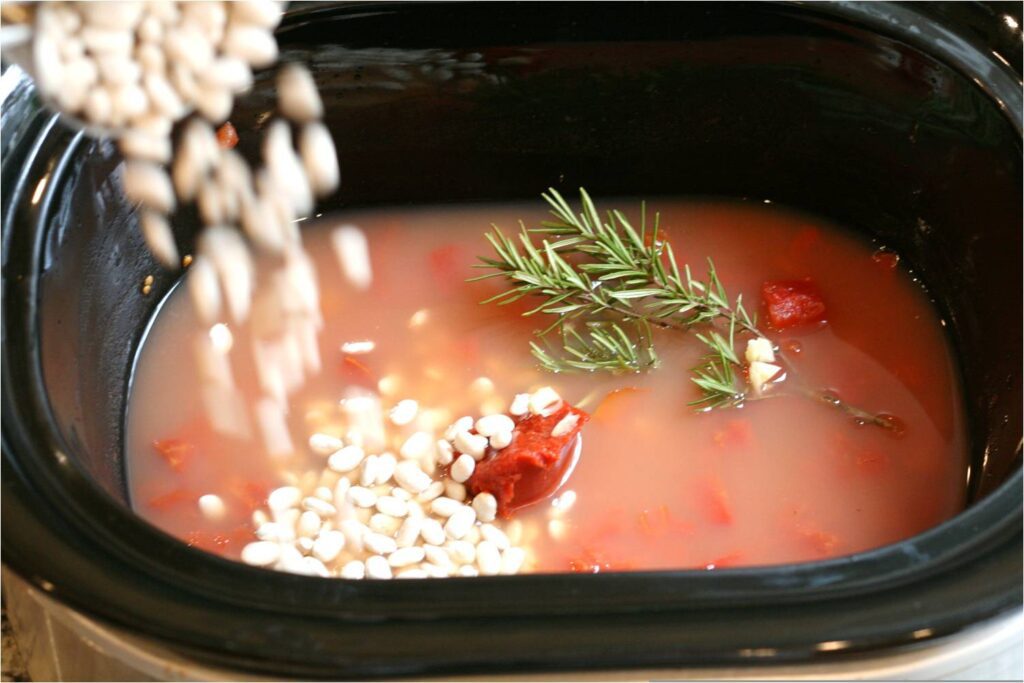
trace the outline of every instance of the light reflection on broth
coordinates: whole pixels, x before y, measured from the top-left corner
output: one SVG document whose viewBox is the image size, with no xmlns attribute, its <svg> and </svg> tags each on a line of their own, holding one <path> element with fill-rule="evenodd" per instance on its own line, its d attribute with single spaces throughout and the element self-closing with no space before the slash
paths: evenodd
<svg viewBox="0 0 1024 683">
<path fill-rule="evenodd" d="M 323 369 L 290 398 L 287 423 L 297 455 L 271 458 L 256 435 L 228 437 L 215 433 L 205 420 L 190 341 L 197 334 L 212 335 L 213 343 L 227 344 L 225 330 L 204 330 L 180 290 L 164 304 L 142 349 L 131 394 L 126 444 L 132 499 L 139 514 L 176 536 L 233 558 L 253 538 L 250 514 L 270 488 L 282 485 L 281 470 L 322 469 L 323 459 L 307 452 L 310 422 L 326 419 L 352 384 L 382 392 L 385 409 L 408 397 L 433 413 L 439 430 L 462 414 L 479 415 L 482 408 L 506 407 L 513 395 L 549 384 L 593 417 L 583 430 L 583 453 L 558 497 L 519 511 L 530 570 L 541 571 L 698 568 L 797 562 L 858 552 L 909 537 L 956 514 L 963 507 L 966 437 L 955 367 L 940 323 L 924 294 L 891 259 L 879 259 L 873 246 L 806 216 L 757 205 L 658 200 L 647 205 L 658 211 L 678 261 L 692 264 L 699 273 L 710 255 L 730 293 L 755 302 L 763 280 L 813 277 L 828 303 L 828 324 L 822 329 L 773 333 L 773 340 L 790 351 L 805 380 L 870 410 L 899 416 L 907 428 L 901 437 L 855 424 L 843 414 L 799 397 L 781 397 L 699 414 L 686 405 L 698 396 L 689 375 L 703 351 L 692 339 L 673 332 L 654 332 L 662 367 L 643 375 L 551 375 L 540 370 L 528 350 L 532 332 L 549 321 L 518 316 L 527 306 L 479 305 L 500 286 L 492 281 L 467 284 L 476 256 L 490 252 L 482 234 L 492 222 L 511 231 L 521 217 L 529 224 L 544 217 L 538 207 L 502 205 L 346 214 L 342 220 L 365 230 L 372 256 L 372 285 L 357 292 L 342 276 L 330 243 L 329 222 L 306 229 L 303 238 L 319 278 L 324 325 L 319 342 Z M 231 325 L 232 367 L 240 392 L 252 403 L 258 394 L 247 328 Z M 153 440 L 180 438 L 191 448 L 176 472 L 153 450 Z M 219 494 L 228 508 L 219 522 L 200 515 L 198 497 Z M 613 203 L 635 212 L 638 200 Z"/>
</svg>

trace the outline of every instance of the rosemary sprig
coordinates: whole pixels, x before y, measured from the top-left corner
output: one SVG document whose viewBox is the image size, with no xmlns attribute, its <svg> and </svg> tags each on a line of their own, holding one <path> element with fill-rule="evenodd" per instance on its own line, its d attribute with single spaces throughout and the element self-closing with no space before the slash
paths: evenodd
<svg viewBox="0 0 1024 683">
<path fill-rule="evenodd" d="M 577 214 L 554 188 L 543 194 L 555 220 L 543 221 L 538 228 L 528 228 L 521 222 L 517 238 L 506 235 L 496 225 L 486 236 L 496 252 L 496 258 L 482 257 L 476 267 L 495 271 L 470 280 L 503 277 L 514 286 L 482 302 L 505 305 L 531 295 L 541 302 L 523 315 L 549 314 L 554 322 L 536 334 L 542 341 L 555 330 L 560 336 L 562 354 L 551 351 L 551 345 L 531 342 L 532 352 L 544 368 L 554 372 L 587 371 L 638 372 L 655 367 L 659 361 L 653 347 L 651 325 L 693 332 L 709 351 L 690 377 L 701 391 L 701 397 L 690 403 L 698 409 L 738 406 L 752 398 L 741 372 L 743 366 L 736 349 L 737 333 L 766 338 L 744 306 L 741 294 L 731 300 L 710 258 L 705 280 L 695 279 L 688 264 L 679 269 L 670 243 L 660 239 L 658 213 L 649 227 L 644 204 L 638 229 L 618 210 L 606 212 L 602 217 L 587 192 L 580 188 L 582 211 Z M 799 388 L 799 393 L 842 411 L 861 422 L 894 430 L 892 417 L 874 414 L 849 405 L 828 392 Z M 787 359 L 780 353 L 778 361 L 793 384 L 797 376 Z M 534 244 L 534 235 L 541 236 L 541 245 Z M 584 335 L 576 330 L 582 323 Z"/>
</svg>

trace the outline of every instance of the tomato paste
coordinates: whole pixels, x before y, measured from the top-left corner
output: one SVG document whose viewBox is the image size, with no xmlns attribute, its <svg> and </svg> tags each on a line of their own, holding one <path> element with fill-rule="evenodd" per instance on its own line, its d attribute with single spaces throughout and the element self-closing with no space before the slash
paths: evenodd
<svg viewBox="0 0 1024 683">
<path fill-rule="evenodd" d="M 529 505 L 545 498 L 555 491 L 571 461 L 570 452 L 578 435 L 590 415 L 563 402 L 563 406 L 549 416 L 531 415 L 518 421 L 510 445 L 500 450 L 489 449 L 486 458 L 478 463 L 467 485 L 472 495 L 488 491 L 497 499 L 499 515 L 507 516 L 516 509 Z M 577 420 L 573 428 L 558 436 L 551 435 L 554 429 L 567 415 L 575 415 Z"/>
</svg>

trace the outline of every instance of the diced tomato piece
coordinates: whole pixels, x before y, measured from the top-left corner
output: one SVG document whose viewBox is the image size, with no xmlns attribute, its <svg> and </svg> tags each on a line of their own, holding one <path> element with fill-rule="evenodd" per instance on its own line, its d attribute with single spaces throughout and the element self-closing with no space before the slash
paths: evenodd
<svg viewBox="0 0 1024 683">
<path fill-rule="evenodd" d="M 809 277 L 802 280 L 768 281 L 762 284 L 761 292 L 771 326 L 779 330 L 807 324 L 825 321 L 826 306 L 817 287 Z"/>
<path fill-rule="evenodd" d="M 232 496 L 250 513 L 264 505 L 266 502 L 270 487 L 267 483 L 241 480 L 243 479 L 233 478 L 227 484 L 227 489 Z"/>
<path fill-rule="evenodd" d="M 609 571 L 613 570 L 613 566 L 604 553 L 592 548 L 585 548 L 575 557 L 570 559 L 568 563 L 570 571 L 576 573 L 598 573 L 602 571 Z"/>
<path fill-rule="evenodd" d="M 709 520 L 717 524 L 728 525 L 732 524 L 734 520 L 732 508 L 727 494 L 721 483 L 716 479 L 704 481 L 698 492 L 697 500 L 701 507 L 702 511 Z"/>
<path fill-rule="evenodd" d="M 835 555 L 839 544 L 838 536 L 815 529 L 800 529 L 798 532 L 800 536 L 811 549 L 821 557 L 827 557 Z"/>
<path fill-rule="evenodd" d="M 634 387 L 624 387 L 612 391 L 608 393 L 594 411 L 593 418 L 595 422 L 611 422 L 621 417 L 621 413 L 629 409 L 631 405 L 635 405 L 647 390 Z"/>
<path fill-rule="evenodd" d="M 745 449 L 751 445 L 753 440 L 753 431 L 749 420 L 745 419 L 730 419 L 723 429 L 716 431 L 712 438 L 714 442 L 719 448 L 728 449 Z"/>
<path fill-rule="evenodd" d="M 185 464 L 195 452 L 195 447 L 193 443 L 177 438 L 153 440 L 153 446 L 157 453 L 166 461 L 173 471 L 177 472 L 181 472 Z"/>
<path fill-rule="evenodd" d="M 473 495 L 487 491 L 496 497 L 500 515 L 507 516 L 516 509 L 532 504 L 551 495 L 557 487 L 571 461 L 570 453 L 580 431 L 589 418 L 588 414 L 564 402 L 561 408 L 549 416 L 531 415 L 518 422 L 510 446 L 495 452 L 489 452 L 489 456 L 478 463 L 467 485 Z M 577 421 L 573 428 L 561 436 L 552 436 L 552 430 L 569 414 L 577 416 Z"/>
<path fill-rule="evenodd" d="M 191 503 L 195 503 L 199 497 L 192 492 L 178 488 L 164 494 L 153 497 L 146 502 L 147 507 L 159 510 Z"/>
<path fill-rule="evenodd" d="M 465 274 L 468 261 L 465 256 L 463 247 L 454 244 L 450 244 L 433 249 L 428 255 L 431 271 L 438 285 L 443 286 L 461 285 L 465 278 Z"/>
<path fill-rule="evenodd" d="M 239 143 L 239 137 L 236 129 L 230 121 L 227 121 L 217 129 L 216 134 L 218 145 L 223 149 L 231 150 Z"/>
</svg>

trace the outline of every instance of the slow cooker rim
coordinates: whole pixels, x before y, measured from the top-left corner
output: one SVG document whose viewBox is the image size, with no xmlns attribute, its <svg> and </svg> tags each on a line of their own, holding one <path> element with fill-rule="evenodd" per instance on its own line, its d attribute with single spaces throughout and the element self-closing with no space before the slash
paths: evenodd
<svg viewBox="0 0 1024 683">
<path fill-rule="evenodd" d="M 45 444 L 25 432 L 18 421 L 10 430 L 6 420 L 3 428 L 4 512 L 18 520 L 33 516 L 29 500 L 32 496 L 40 496 L 45 500 L 46 494 L 60 488 L 61 478 L 71 488 L 93 499 L 89 510 L 78 509 L 74 512 L 88 512 L 107 519 L 125 517 L 133 523 L 142 522 L 117 503 L 107 498 L 83 472 L 68 468 L 54 456 L 53 445 L 65 448 L 67 444 Z M 938 537 L 949 525 L 958 520 L 965 525 L 986 529 L 988 534 L 980 545 L 988 552 L 1004 548 L 1015 536 L 1019 542 L 1021 473 L 1019 469 L 1015 475 L 987 498 L 952 520 L 913 539 Z M 38 562 L 39 557 L 27 558 L 17 551 L 31 540 L 5 523 L 3 546 L 6 561 L 14 560 L 11 564 L 16 571 L 44 589 L 48 586 L 54 593 L 91 613 L 98 613 L 120 623 L 125 615 L 97 609 L 95 602 L 89 600 L 88 586 L 77 585 L 74 568 L 63 566 L 65 576 Z M 10 344 L 7 310 L 24 306 L 31 310 L 37 302 L 11 296 L 12 288 L 17 289 L 17 284 L 8 279 L 9 240 L 14 236 L 12 212 L 8 211 L 4 221 L 4 332 L 5 342 L 3 351 L 4 379 L 3 404 L 8 416 L 21 414 L 14 404 L 15 389 L 10 383 L 12 376 L 19 376 Z M 633 577 L 645 580 L 682 578 L 699 581 L 698 576 L 708 576 L 704 573 L 692 572 L 642 573 L 634 575 L 612 575 L 575 578 L 606 590 L 613 590 L 627 583 Z M 855 564 L 907 552 L 895 545 L 848 558 L 786 567 L 805 567 L 816 572 L 848 569 Z M 197 574 L 214 574 L 227 567 L 237 574 L 238 565 L 184 547 L 173 540 L 186 564 L 197 566 Z M 81 540 L 109 540 L 109 534 L 95 535 L 96 531 L 80 526 L 86 516 L 68 518 L 67 511 L 62 512 L 51 506 L 48 523 L 65 530 L 89 531 Z M 258 582 L 272 581 L 268 574 L 274 577 L 275 590 L 292 591 L 302 585 L 321 584 L 322 580 L 285 576 L 244 568 Z M 716 581 L 726 580 L 729 575 L 749 578 L 755 574 L 773 575 L 772 581 L 792 580 L 791 571 L 774 574 L 769 570 L 755 568 L 728 570 L 714 577 Z M 46 142 L 54 142 L 54 135 L 59 146 L 63 132 L 50 125 L 38 140 L 35 147 L 26 154 L 26 161 L 34 161 Z M 37 249 L 45 235 L 48 200 L 40 203 L 36 224 L 32 227 Z M 462 589 L 472 584 L 500 583 L 511 586 L 516 582 L 550 578 L 543 576 L 451 582 L 453 586 L 463 584 Z M 119 528 L 151 536 L 160 535 L 163 543 L 171 542 L 169 537 L 154 529 L 143 529 L 117 518 Z M 14 455 L 14 442 L 27 446 L 31 444 L 34 457 L 31 462 L 20 461 Z M 51 197 L 61 184 L 58 170 L 61 166 L 58 161 L 48 193 Z M 40 376 L 33 378 L 33 391 L 46 402 Z M 67 139 L 61 159 L 69 159 L 77 142 Z M 876 647 L 877 643 L 854 643 L 852 649 Z M 192 647 L 201 645 L 200 639 L 192 639 Z M 371 591 L 370 600 L 376 600 L 378 591 Z M 940 628 L 935 636 L 952 631 Z M 988 617 L 1000 612 L 989 608 Z M 308 594 L 324 591 L 310 588 Z M 800 596 L 801 601 L 808 599 L 806 592 Z M 122 548 L 133 555 L 134 548 Z M 806 587 L 790 588 L 802 592 Z M 731 600 L 741 600 L 741 596 L 734 596 Z M 1011 590 L 1006 596 L 1015 598 Z M 15 540 L 11 544 L 12 531 Z M 329 582 L 337 585 L 337 579 Z M 102 548 L 102 544 L 92 546 Z"/>
</svg>

